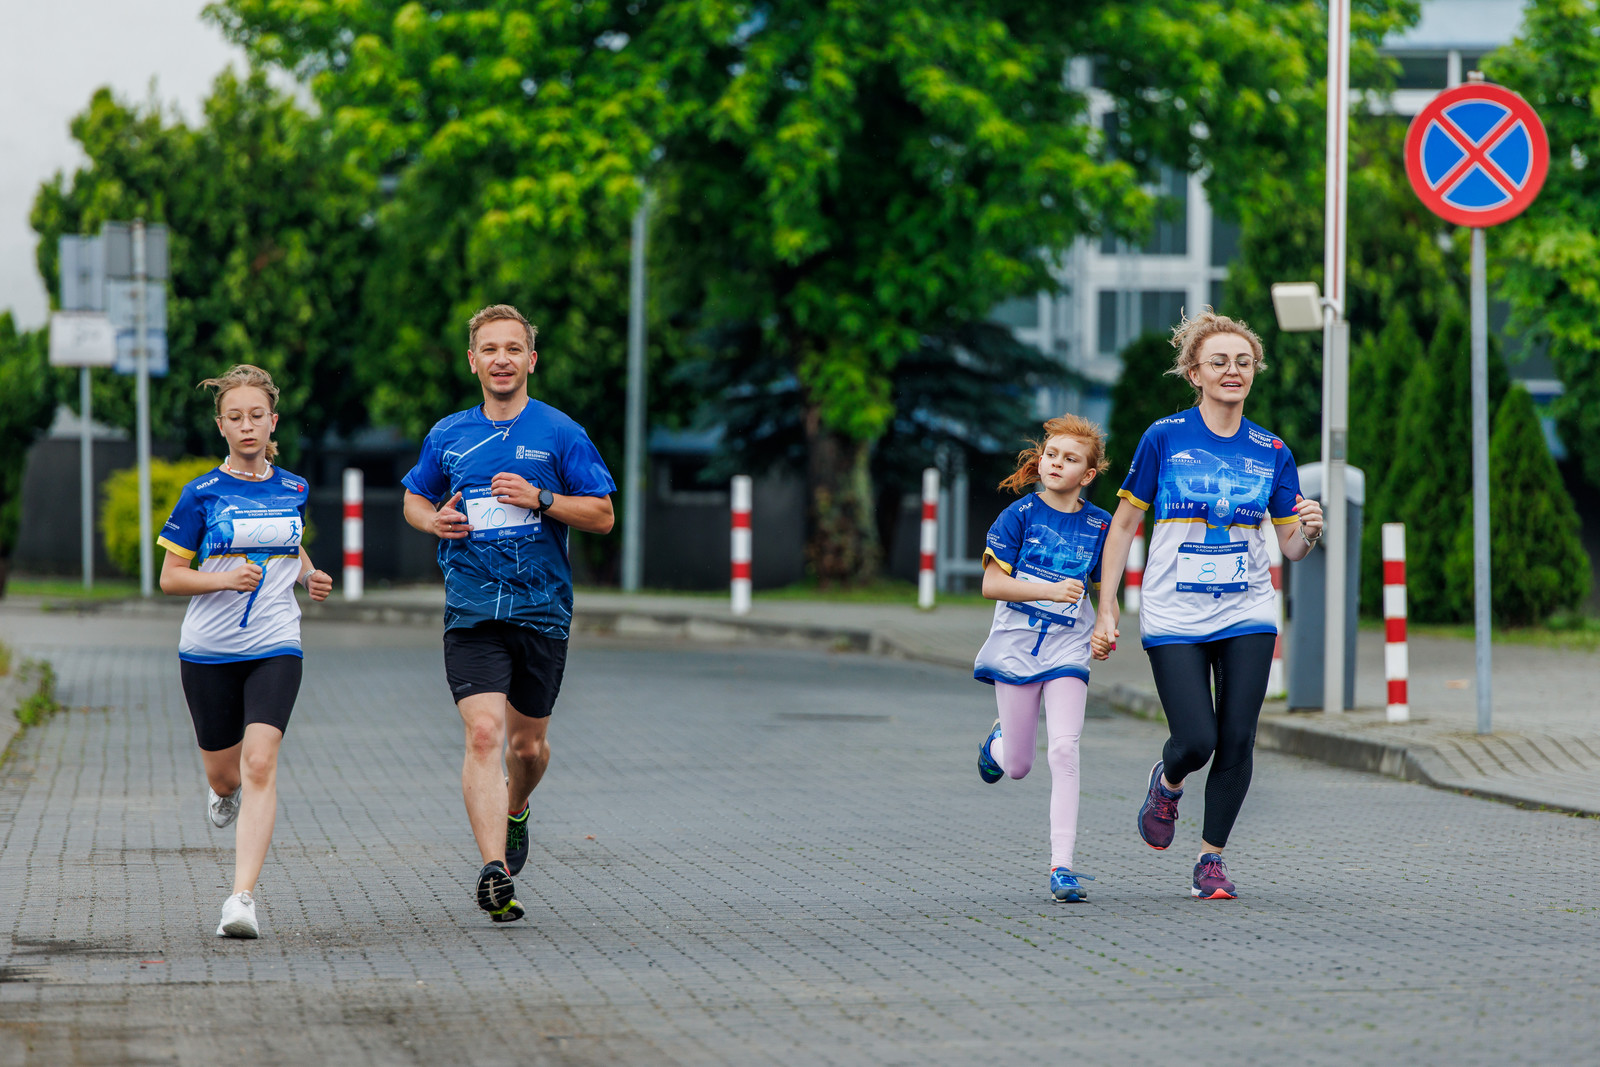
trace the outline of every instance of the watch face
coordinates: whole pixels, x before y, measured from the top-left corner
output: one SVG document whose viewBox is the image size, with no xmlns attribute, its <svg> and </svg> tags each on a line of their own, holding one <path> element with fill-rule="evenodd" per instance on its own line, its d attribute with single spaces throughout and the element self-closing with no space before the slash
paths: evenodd
<svg viewBox="0 0 1600 1067">
<path fill-rule="evenodd" d="M 540 508 L 545 509 L 552 505 L 554 501 L 553 493 L 547 489 L 540 490 L 539 497 L 538 497 Z"/>
</svg>

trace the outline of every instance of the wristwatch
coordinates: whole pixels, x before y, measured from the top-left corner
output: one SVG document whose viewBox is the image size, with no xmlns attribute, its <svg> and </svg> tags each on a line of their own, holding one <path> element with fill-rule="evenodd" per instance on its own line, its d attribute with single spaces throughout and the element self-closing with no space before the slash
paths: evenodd
<svg viewBox="0 0 1600 1067">
<path fill-rule="evenodd" d="M 540 513 L 544 511 L 554 504 L 554 494 L 548 489 L 540 489 L 538 496 L 538 501 Z"/>
</svg>

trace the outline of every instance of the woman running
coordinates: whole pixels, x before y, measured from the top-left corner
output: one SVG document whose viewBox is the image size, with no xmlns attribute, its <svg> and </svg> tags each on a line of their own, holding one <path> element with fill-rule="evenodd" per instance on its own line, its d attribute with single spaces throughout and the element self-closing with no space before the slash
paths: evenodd
<svg viewBox="0 0 1600 1067">
<path fill-rule="evenodd" d="M 1079 795 L 1079 743 L 1084 723 L 1090 655 L 1090 612 L 1082 608 L 1086 582 L 1099 582 L 1101 553 L 1110 524 L 1110 514 L 1081 499 L 1081 494 L 1106 467 L 1104 437 L 1096 424 L 1070 414 L 1044 423 L 1044 440 L 1018 455 L 1018 469 L 998 487 L 1018 494 L 1036 483 L 1039 488 L 1003 511 L 989 531 L 983 559 L 983 595 L 998 601 L 989 636 L 976 657 L 974 677 L 995 686 L 999 716 L 979 748 L 978 767 L 982 781 L 993 784 L 1006 775 L 1019 780 L 1032 769 L 1040 707 L 1045 710 L 1048 760 L 1052 777 L 1050 809 L 1050 890 L 1056 901 L 1075 902 L 1087 900 L 1086 875 L 1073 869 Z"/>
<path fill-rule="evenodd" d="M 1171 733 L 1148 778 L 1147 795 L 1136 822 L 1143 841 L 1159 851 L 1171 845 L 1185 778 L 1210 762 L 1200 851 L 1193 870 L 1192 897 L 1229 900 L 1237 896 L 1222 854 L 1251 782 L 1253 746 L 1277 633 L 1274 596 L 1262 520 L 1269 515 L 1286 559 L 1301 560 L 1322 536 L 1321 504 L 1301 498 L 1295 461 L 1281 439 L 1243 417 L 1243 407 L 1257 373 L 1265 366 L 1260 339 L 1246 324 L 1207 310 L 1174 328 L 1175 365 L 1167 373 L 1185 378 L 1195 390 L 1196 406 L 1151 424 L 1138 444 L 1105 547 L 1103 579 L 1114 590 L 1121 579 L 1133 537 L 1145 511 L 1154 511 L 1139 614 L 1141 635 Z M 1102 601 L 1092 640 L 1097 653 L 1109 652 L 1118 634 L 1116 614 Z"/>
<path fill-rule="evenodd" d="M 186 484 L 157 542 L 167 550 L 159 582 L 165 594 L 192 597 L 182 624 L 179 649 L 181 678 L 208 781 L 207 817 L 219 829 L 238 819 L 233 892 L 223 904 L 217 936 L 259 937 L 253 895 L 275 823 L 277 755 L 297 694 L 301 678 L 300 610 L 292 588 L 303 583 L 313 600 L 323 601 L 332 589 L 332 577 L 314 567 L 301 545 L 307 498 L 306 480 L 271 464 L 278 448 L 270 437 L 279 422 L 275 407 L 279 391 L 265 370 L 239 364 L 220 377 L 198 383 L 215 391 L 216 424 L 229 449 L 222 465 Z"/>
</svg>

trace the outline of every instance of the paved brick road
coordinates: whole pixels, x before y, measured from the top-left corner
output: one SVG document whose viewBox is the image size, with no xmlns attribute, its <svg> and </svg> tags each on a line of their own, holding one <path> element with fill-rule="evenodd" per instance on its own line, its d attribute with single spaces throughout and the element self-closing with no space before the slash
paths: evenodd
<svg viewBox="0 0 1600 1067">
<path fill-rule="evenodd" d="M 172 622 L 6 617 L 7 639 L 53 654 L 71 710 L 25 736 L 0 775 L 0 1063 L 963 1063 L 1008 1053 L 1057 1062 L 1349 1063 L 1584 1062 L 1600 1037 L 1594 1006 L 1600 823 L 1525 811 L 1265 753 L 1229 856 L 1242 900 L 1200 904 L 1186 894 L 1201 805 L 1186 803 L 1175 849 L 1154 854 L 1133 833 L 1139 785 L 1162 739 L 1156 726 L 1122 717 L 1092 719 L 1086 734 L 1081 866 L 1099 876 L 1089 905 L 1050 905 L 1044 888 L 1047 775 L 985 788 L 973 770 L 974 746 L 991 719 L 989 691 L 945 668 L 848 656 L 589 641 L 576 647 L 552 734 L 556 761 L 535 799 L 535 848 L 519 887 L 528 920 L 497 928 L 476 910 L 467 889 L 476 867 L 457 788 L 461 737 L 443 685 L 437 633 L 401 627 L 309 626 L 306 683 L 283 753 L 278 830 L 259 894 L 265 937 L 251 944 L 211 937 L 231 866 L 230 839 L 203 820 L 203 784 L 177 680 Z"/>
</svg>

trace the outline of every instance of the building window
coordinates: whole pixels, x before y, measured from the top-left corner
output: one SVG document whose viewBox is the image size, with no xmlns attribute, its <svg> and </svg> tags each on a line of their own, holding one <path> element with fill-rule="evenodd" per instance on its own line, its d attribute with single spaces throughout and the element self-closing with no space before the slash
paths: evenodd
<svg viewBox="0 0 1600 1067">
<path fill-rule="evenodd" d="M 1400 72 L 1395 84 L 1397 89 L 1443 89 L 1448 85 L 1449 53 L 1424 53 L 1402 54 L 1395 56 L 1400 65 Z"/>
<path fill-rule="evenodd" d="M 1189 208 L 1187 175 L 1183 172 L 1164 166 L 1160 168 L 1158 183 L 1152 191 L 1158 199 L 1155 210 L 1156 221 L 1148 236 L 1136 247 L 1109 233 L 1102 236 L 1100 250 L 1104 255 L 1131 254 L 1164 255 L 1187 255 L 1187 233 Z M 1114 119 L 1115 115 L 1107 115 L 1108 119 Z"/>
<path fill-rule="evenodd" d="M 1035 295 L 1005 301 L 995 307 L 990 314 L 990 321 L 1013 328 L 1037 329 L 1039 325 L 1039 301 Z"/>
<path fill-rule="evenodd" d="M 1103 355 L 1114 355 L 1142 333 L 1150 332 L 1166 334 L 1180 321 L 1189 295 L 1183 290 L 1101 290 L 1098 295 L 1097 351 Z"/>
<path fill-rule="evenodd" d="M 1211 244 L 1210 265 L 1214 267 L 1228 267 L 1238 255 L 1241 230 L 1240 223 L 1228 221 L 1213 213 L 1211 228 Z"/>
</svg>

